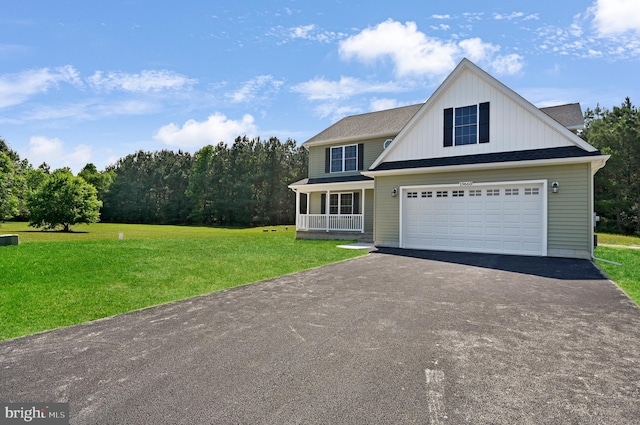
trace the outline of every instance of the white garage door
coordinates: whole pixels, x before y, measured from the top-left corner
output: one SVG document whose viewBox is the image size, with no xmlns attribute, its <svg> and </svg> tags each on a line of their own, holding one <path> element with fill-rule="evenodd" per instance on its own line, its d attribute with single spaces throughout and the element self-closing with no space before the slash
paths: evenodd
<svg viewBox="0 0 640 425">
<path fill-rule="evenodd" d="M 529 255 L 546 255 L 546 227 L 543 182 L 524 182 L 520 183 L 462 186 L 405 188 L 402 192 L 402 201 L 401 246 L 405 248 Z"/>
</svg>

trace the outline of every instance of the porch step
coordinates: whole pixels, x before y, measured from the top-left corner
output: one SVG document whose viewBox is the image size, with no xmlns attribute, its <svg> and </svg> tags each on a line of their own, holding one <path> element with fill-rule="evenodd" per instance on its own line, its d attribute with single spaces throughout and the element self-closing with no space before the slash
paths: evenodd
<svg viewBox="0 0 640 425">
<path fill-rule="evenodd" d="M 311 239 L 334 240 L 356 240 L 357 242 L 368 243 L 373 243 L 373 236 L 372 232 L 367 232 L 363 233 L 357 232 L 346 232 L 332 231 L 328 232 L 324 231 L 316 231 L 311 230 L 307 231 L 296 231 L 296 238 L 301 239 Z"/>
</svg>

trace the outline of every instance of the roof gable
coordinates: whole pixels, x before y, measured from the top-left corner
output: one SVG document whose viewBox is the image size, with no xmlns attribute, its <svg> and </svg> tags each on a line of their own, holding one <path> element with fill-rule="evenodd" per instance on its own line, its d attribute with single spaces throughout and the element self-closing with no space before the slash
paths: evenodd
<svg viewBox="0 0 640 425">
<path fill-rule="evenodd" d="M 380 155 L 369 169 L 374 169 L 383 162 L 407 161 L 419 159 L 477 155 L 504 152 L 574 146 L 591 153 L 596 150 L 561 124 L 557 113 L 555 119 L 550 116 L 553 112 L 570 112 L 575 122 L 575 107 L 560 108 L 556 111 L 542 111 L 468 60 L 464 58 L 454 70 L 399 133 L 393 144 Z M 443 111 L 448 108 L 455 108 L 490 102 L 490 143 L 443 147 L 444 122 Z"/>
</svg>

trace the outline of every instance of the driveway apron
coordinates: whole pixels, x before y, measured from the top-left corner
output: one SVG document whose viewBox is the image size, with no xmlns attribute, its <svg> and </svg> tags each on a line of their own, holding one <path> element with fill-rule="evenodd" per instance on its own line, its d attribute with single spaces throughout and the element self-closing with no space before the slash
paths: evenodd
<svg viewBox="0 0 640 425">
<path fill-rule="evenodd" d="M 359 258 L 266 281 L 114 317 L 0 343 L 0 402 L 70 402 L 71 424 L 463 424 L 627 424 L 640 422 L 640 309 L 586 260 L 394 250 L 388 249 Z"/>
</svg>

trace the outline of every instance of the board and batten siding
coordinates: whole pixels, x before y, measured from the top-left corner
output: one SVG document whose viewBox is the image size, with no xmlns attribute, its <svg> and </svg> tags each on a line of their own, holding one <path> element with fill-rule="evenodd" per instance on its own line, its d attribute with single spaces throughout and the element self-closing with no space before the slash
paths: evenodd
<svg viewBox="0 0 640 425">
<path fill-rule="evenodd" d="M 592 195 L 590 191 L 591 167 L 589 163 L 579 164 L 473 171 L 375 177 L 375 209 L 376 223 L 374 233 L 375 243 L 380 246 L 399 247 L 399 205 L 402 196 L 391 197 L 392 190 L 403 186 L 453 184 L 471 181 L 475 183 L 483 183 L 511 181 L 548 180 L 548 231 L 547 256 L 591 258 L 591 240 L 593 233 L 591 226 L 591 201 Z M 554 180 L 559 182 L 559 193 L 551 193 L 551 184 Z"/>
<path fill-rule="evenodd" d="M 568 131 L 562 132 L 544 122 L 547 118 L 542 112 L 528 110 L 497 87 L 469 70 L 464 70 L 438 98 L 431 100 L 428 110 L 418 112 L 418 114 L 425 113 L 411 126 L 407 127 L 397 140 L 401 142 L 386 155 L 384 162 L 409 160 L 423 158 L 435 158 L 537 149 L 576 145 L 570 139 L 575 136 Z M 489 142 L 458 146 L 443 147 L 444 109 L 476 105 L 485 102 L 490 102 Z"/>
<path fill-rule="evenodd" d="M 371 164 L 375 161 L 382 152 L 385 139 L 373 139 L 371 140 L 350 142 L 330 144 L 318 146 L 313 146 L 309 147 L 309 178 L 334 177 L 340 175 L 348 176 L 353 175 L 359 175 L 360 171 L 345 172 L 339 173 L 325 173 L 325 149 L 332 147 L 343 146 L 363 143 L 364 157 L 364 170 L 368 169 Z"/>
</svg>

